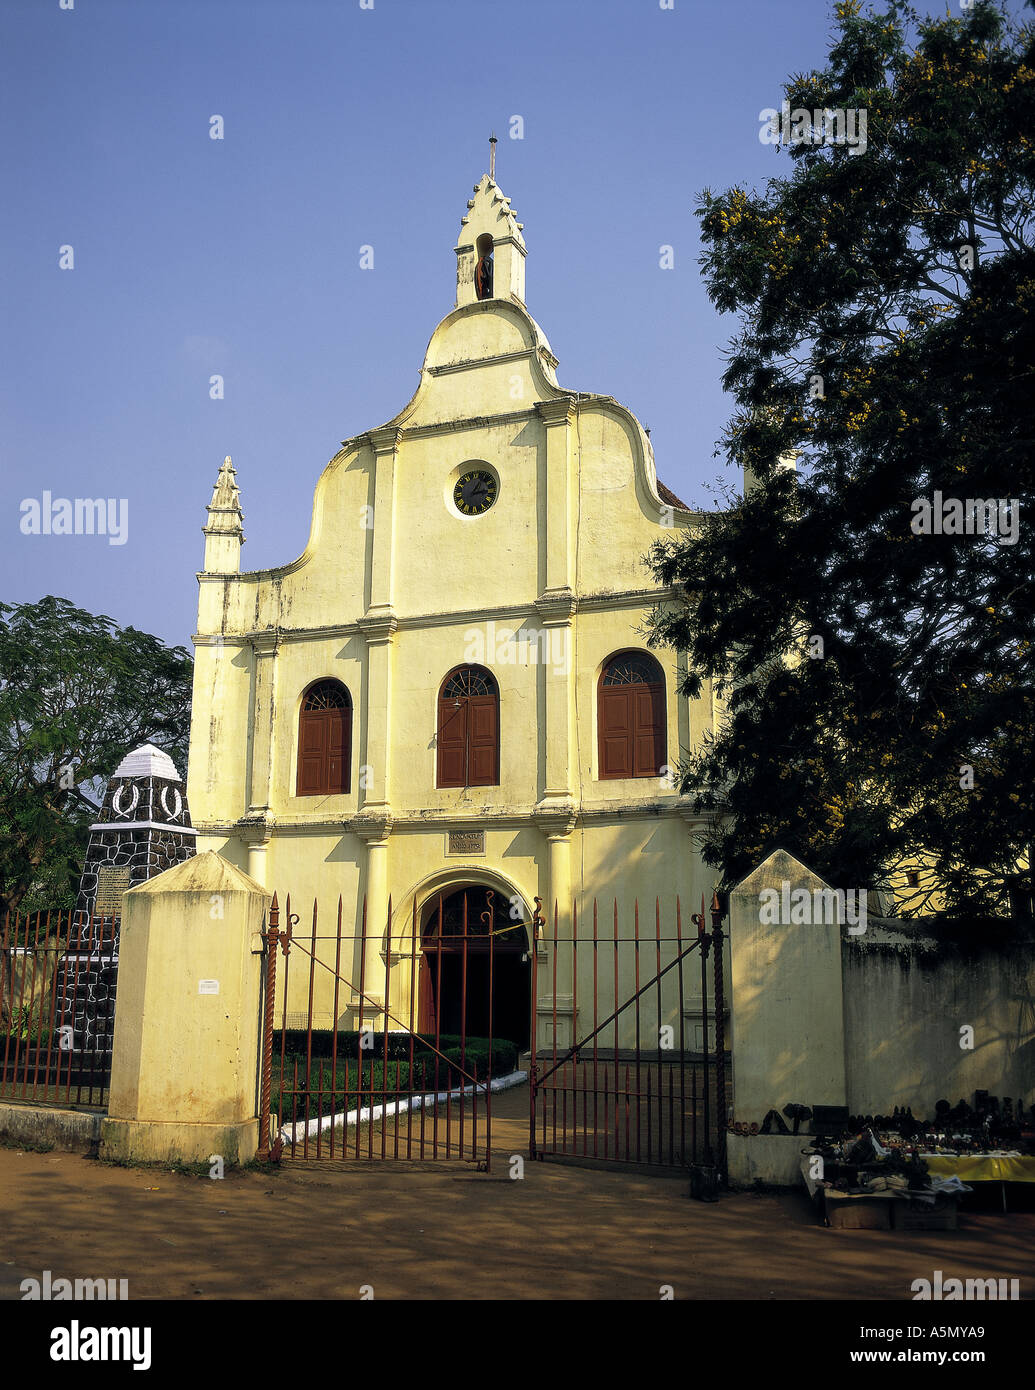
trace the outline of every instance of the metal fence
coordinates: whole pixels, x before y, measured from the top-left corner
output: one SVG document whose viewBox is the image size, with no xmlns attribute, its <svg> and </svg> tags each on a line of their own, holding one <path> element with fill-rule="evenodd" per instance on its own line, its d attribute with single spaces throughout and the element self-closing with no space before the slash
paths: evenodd
<svg viewBox="0 0 1035 1390">
<path fill-rule="evenodd" d="M 5 915 L 0 935 L 0 1099 L 71 1105 L 105 1106 L 110 1072 L 118 954 L 118 920 L 93 920 L 71 911 Z"/>
</svg>

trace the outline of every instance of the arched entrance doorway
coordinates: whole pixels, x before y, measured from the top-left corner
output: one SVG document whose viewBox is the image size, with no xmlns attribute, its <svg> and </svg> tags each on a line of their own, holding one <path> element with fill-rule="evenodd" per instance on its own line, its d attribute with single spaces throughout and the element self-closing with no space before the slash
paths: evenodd
<svg viewBox="0 0 1035 1390">
<path fill-rule="evenodd" d="M 488 1037 L 490 1024 L 489 985 L 491 932 L 492 996 L 492 1034 L 514 1042 L 521 1051 L 528 1049 L 530 1033 L 531 964 L 526 927 L 510 917 L 510 902 L 503 894 L 484 885 L 471 884 L 445 892 L 426 902 L 421 915 L 421 948 L 418 1007 L 418 1030 L 425 1035 L 466 1033 L 467 1037 Z"/>
</svg>

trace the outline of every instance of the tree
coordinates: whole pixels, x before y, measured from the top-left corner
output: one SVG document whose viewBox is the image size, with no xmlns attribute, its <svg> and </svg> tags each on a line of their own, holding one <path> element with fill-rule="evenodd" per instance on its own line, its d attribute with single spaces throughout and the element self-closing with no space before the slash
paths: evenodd
<svg viewBox="0 0 1035 1390">
<path fill-rule="evenodd" d="M 684 595 L 685 605 L 659 606 L 650 617 L 651 641 L 688 652 L 685 694 L 696 695 L 709 677 L 727 703 L 727 717 L 704 748 L 681 765 L 681 788 L 699 809 L 722 813 L 706 839 L 705 856 L 731 885 L 776 847 L 786 847 L 838 886 L 876 886 L 918 856 L 931 873 L 903 908 L 908 916 L 929 907 L 933 879 L 946 915 L 1030 913 L 1035 812 L 1035 548 L 1033 418 L 1035 51 L 1034 32 L 983 0 L 959 17 L 925 18 L 896 0 L 878 12 L 851 0 L 836 7 L 836 30 L 825 70 L 792 77 L 785 89 L 791 119 L 778 122 L 792 168 L 758 194 L 735 188 L 699 200 L 705 282 L 718 309 L 740 315 L 723 380 L 737 402 L 720 450 L 745 472 L 745 492 L 694 531 L 655 546 L 648 560 L 657 580 Z M 835 111 L 866 113 L 865 142 L 836 144 Z"/>
<path fill-rule="evenodd" d="M 71 906 L 89 825 L 99 811 L 94 796 L 126 753 L 145 741 L 166 747 L 180 768 L 185 768 L 190 709 L 192 660 L 185 648 L 169 648 L 152 636 L 78 609 L 66 600 L 49 596 L 34 604 L 0 605 L 0 916 L 27 906 Z"/>
</svg>

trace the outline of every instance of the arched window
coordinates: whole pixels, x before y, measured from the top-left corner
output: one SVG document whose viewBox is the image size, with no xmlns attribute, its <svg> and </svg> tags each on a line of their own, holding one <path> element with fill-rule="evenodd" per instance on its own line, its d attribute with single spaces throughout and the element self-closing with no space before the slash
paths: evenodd
<svg viewBox="0 0 1035 1390">
<path fill-rule="evenodd" d="M 296 794 L 300 796 L 344 793 L 350 790 L 352 704 L 348 690 L 336 680 L 323 680 L 313 685 L 304 696 L 300 713 Z"/>
<path fill-rule="evenodd" d="M 661 666 L 644 652 L 627 651 L 613 656 L 603 665 L 598 692 L 598 723 L 599 779 L 658 777 L 666 761 L 665 708 L 665 682 Z"/>
<path fill-rule="evenodd" d="M 438 704 L 437 748 L 437 787 L 499 785 L 499 696 L 497 684 L 490 672 L 479 666 L 460 666 L 450 673 L 441 687 Z"/>
</svg>

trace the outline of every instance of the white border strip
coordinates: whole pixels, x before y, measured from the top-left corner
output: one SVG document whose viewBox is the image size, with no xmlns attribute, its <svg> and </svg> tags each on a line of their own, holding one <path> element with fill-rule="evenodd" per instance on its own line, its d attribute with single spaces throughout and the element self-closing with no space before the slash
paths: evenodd
<svg viewBox="0 0 1035 1390">
<path fill-rule="evenodd" d="M 94 823 L 88 826 L 88 831 L 125 831 L 146 829 L 151 830 L 166 830 L 190 836 L 196 836 L 201 832 L 194 827 L 167 822 L 121 820 L 119 821 Z"/>
<path fill-rule="evenodd" d="M 383 1106 L 378 1105 L 309 1120 L 303 1127 L 302 1122 L 290 1122 L 279 1130 L 279 1135 L 285 1145 L 297 1144 L 307 1137 L 312 1137 L 324 1130 L 342 1126 L 354 1126 L 365 1121 L 373 1121 L 383 1117 L 441 1103 L 448 1098 L 473 1095 L 475 1088 L 473 1084 L 464 1088 L 457 1088 L 451 1091 L 426 1093 L 412 1096 L 408 1099 Z M 493 1079 L 490 1084 L 491 1092 L 499 1092 L 521 1084 L 527 1080 L 527 1071 L 516 1071 L 503 1077 Z M 480 1094 L 486 1092 L 486 1086 L 479 1082 L 477 1089 Z"/>
</svg>

